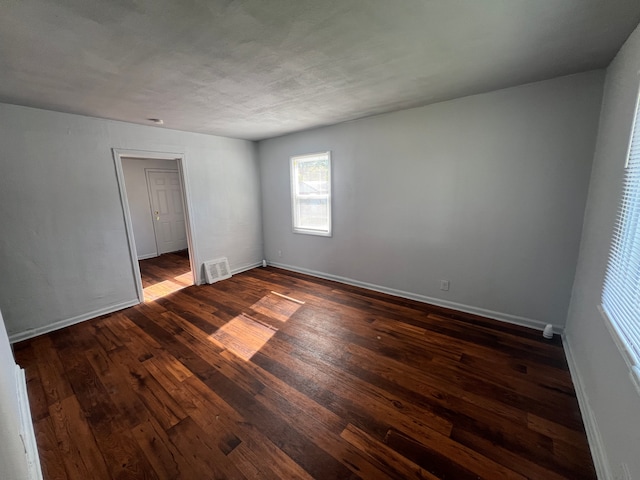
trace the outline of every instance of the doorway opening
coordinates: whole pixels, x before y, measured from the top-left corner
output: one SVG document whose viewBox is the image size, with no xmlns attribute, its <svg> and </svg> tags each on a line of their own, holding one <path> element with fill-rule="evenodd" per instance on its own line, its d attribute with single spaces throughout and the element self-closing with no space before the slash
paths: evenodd
<svg viewBox="0 0 640 480">
<path fill-rule="evenodd" d="M 193 239 L 189 213 L 189 197 L 184 172 L 185 167 L 183 155 L 170 153 L 113 150 L 129 245 L 132 267 L 139 302 L 149 302 L 181 289 L 198 283 Z"/>
<path fill-rule="evenodd" d="M 144 297 L 144 302 L 150 302 L 192 285 L 194 284 L 192 271 L 190 267 L 188 249 L 165 253 L 155 257 L 139 260 L 139 264 Z"/>
</svg>

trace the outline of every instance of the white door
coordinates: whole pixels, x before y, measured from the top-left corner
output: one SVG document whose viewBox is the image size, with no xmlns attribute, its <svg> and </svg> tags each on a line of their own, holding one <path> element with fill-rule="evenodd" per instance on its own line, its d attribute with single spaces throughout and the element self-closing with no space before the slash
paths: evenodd
<svg viewBox="0 0 640 480">
<path fill-rule="evenodd" d="M 180 180 L 177 170 L 167 170 L 145 169 L 146 173 L 155 235 L 158 254 L 187 249 L 187 243 L 184 213 Z"/>
</svg>

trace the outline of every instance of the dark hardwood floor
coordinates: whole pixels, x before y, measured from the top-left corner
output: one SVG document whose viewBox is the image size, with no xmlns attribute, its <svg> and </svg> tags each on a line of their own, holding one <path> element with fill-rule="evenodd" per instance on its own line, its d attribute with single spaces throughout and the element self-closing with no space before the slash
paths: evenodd
<svg viewBox="0 0 640 480">
<path fill-rule="evenodd" d="M 210 286 L 190 286 L 174 292 L 158 291 L 143 304 L 16 344 L 17 362 L 26 370 L 31 407 L 45 479 L 225 479 L 353 479 L 592 479 L 595 475 L 571 379 L 559 339 L 544 342 L 539 332 L 270 267 L 255 269 Z M 185 274 L 185 257 L 165 256 L 143 262 L 145 289 Z"/>
<path fill-rule="evenodd" d="M 181 251 L 164 254 L 154 258 L 143 260 L 139 262 L 144 293 L 145 302 L 152 301 L 181 289 L 185 287 L 193 285 L 194 281 L 190 267 L 188 250 L 181 250 Z"/>
</svg>

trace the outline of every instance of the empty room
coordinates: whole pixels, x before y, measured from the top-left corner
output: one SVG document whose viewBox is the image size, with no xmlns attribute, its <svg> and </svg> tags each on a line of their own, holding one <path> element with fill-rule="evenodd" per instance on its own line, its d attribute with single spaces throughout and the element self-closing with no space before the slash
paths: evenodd
<svg viewBox="0 0 640 480">
<path fill-rule="evenodd" d="M 2 2 L 0 13 L 0 479 L 224 479 L 640 480 L 640 3 L 636 0 L 334 0 L 26 0 Z"/>
</svg>

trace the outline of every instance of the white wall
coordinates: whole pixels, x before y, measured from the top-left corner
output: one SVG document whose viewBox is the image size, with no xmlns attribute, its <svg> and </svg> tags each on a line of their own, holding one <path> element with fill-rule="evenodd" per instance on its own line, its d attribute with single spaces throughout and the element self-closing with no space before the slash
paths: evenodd
<svg viewBox="0 0 640 480">
<path fill-rule="evenodd" d="M 72 321 L 85 319 L 136 302 L 136 292 L 111 148 L 185 153 L 185 175 L 193 205 L 192 218 L 196 248 L 195 256 L 198 263 L 224 255 L 228 257 L 232 270 L 261 262 L 262 253 L 259 171 L 254 143 L 246 141 L 130 124 L 9 105 L 0 105 L 0 173 L 0 303 L 10 337 L 14 339 Z"/>
<path fill-rule="evenodd" d="M 157 249 L 145 170 L 149 168 L 161 169 L 178 170 L 177 160 L 165 160 L 122 158 L 122 164 L 126 187 L 127 196 L 132 222 L 138 259 L 149 258 L 157 255 Z M 187 248 L 186 240 L 182 248 Z"/>
<path fill-rule="evenodd" d="M 587 205 L 578 265 L 566 330 L 566 344 L 575 362 L 576 381 L 586 394 L 589 408 L 583 412 L 588 423 L 595 419 L 605 455 L 608 459 L 603 466 L 613 478 L 621 478 L 621 463 L 627 463 L 633 479 L 640 478 L 640 396 L 633 387 L 624 361 L 613 341 L 598 310 L 611 238 L 621 194 L 625 163 L 636 98 L 640 84 L 640 27 L 631 36 L 607 70 L 599 132 Z"/>
<path fill-rule="evenodd" d="M 415 297 L 542 328 L 545 323 L 564 325 L 575 269 L 601 99 L 603 71 L 596 71 L 484 94 L 266 140 L 259 143 L 261 169 L 265 255 L 268 261 L 403 291 Z M 333 238 L 326 238 L 292 234 L 288 159 L 292 155 L 331 150 L 333 166 Z M 449 292 L 439 290 L 439 279 L 451 280 Z"/>
<path fill-rule="evenodd" d="M 4 480 L 26 480 L 30 478 L 28 464 L 20 434 L 20 418 L 21 418 L 16 379 L 16 366 L 8 339 L 4 323 L 0 313 L 0 477 Z"/>
</svg>

